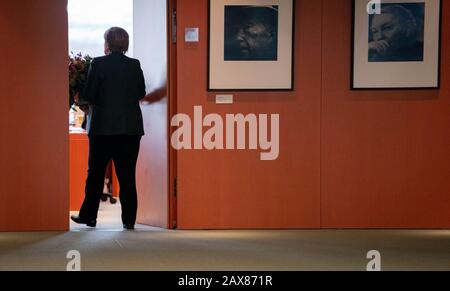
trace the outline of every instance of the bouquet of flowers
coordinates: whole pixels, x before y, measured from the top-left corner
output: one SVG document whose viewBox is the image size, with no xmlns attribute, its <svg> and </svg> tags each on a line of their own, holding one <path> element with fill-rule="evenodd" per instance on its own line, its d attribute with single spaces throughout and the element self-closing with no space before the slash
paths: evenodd
<svg viewBox="0 0 450 291">
<path fill-rule="evenodd" d="M 88 55 L 83 56 L 81 53 L 75 55 L 72 51 L 69 57 L 69 109 L 73 107 L 77 99 L 82 99 L 82 96 L 87 80 L 88 71 L 93 58 Z"/>
</svg>

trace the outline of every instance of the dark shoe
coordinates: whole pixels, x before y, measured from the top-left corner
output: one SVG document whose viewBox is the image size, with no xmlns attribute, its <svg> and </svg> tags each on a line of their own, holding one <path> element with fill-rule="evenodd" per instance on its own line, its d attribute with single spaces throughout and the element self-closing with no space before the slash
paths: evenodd
<svg viewBox="0 0 450 291">
<path fill-rule="evenodd" d="M 96 220 L 86 220 L 82 219 L 78 216 L 71 216 L 71 220 L 78 224 L 84 224 L 88 226 L 89 227 L 96 227 Z"/>
<path fill-rule="evenodd" d="M 123 228 L 127 230 L 134 230 L 135 228 L 134 224 L 123 224 Z"/>
</svg>

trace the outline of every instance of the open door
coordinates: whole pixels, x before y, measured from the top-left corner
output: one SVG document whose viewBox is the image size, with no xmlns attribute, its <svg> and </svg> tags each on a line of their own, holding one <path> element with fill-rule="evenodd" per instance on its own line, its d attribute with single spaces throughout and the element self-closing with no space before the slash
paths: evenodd
<svg viewBox="0 0 450 291">
<path fill-rule="evenodd" d="M 170 113 L 169 90 L 170 84 L 168 80 L 171 76 L 168 65 L 171 48 L 170 44 L 171 40 L 169 36 L 171 32 L 171 5 L 165 0 L 134 0 L 134 57 L 140 60 L 146 81 L 146 86 L 148 95 L 142 105 L 142 110 L 144 118 L 145 135 L 141 142 L 141 149 L 137 169 L 137 184 L 139 201 L 138 218 L 138 223 L 148 225 L 166 228 L 173 228 L 176 223 L 173 218 L 171 194 L 173 190 L 172 175 L 169 156 L 170 152 L 169 137 L 170 132 L 169 121 Z"/>
</svg>

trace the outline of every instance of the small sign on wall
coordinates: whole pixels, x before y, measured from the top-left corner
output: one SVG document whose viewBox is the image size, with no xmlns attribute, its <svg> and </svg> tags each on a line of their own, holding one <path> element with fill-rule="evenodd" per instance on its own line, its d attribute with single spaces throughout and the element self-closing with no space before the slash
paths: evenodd
<svg viewBox="0 0 450 291">
<path fill-rule="evenodd" d="M 185 42 L 188 43 L 198 43 L 199 41 L 199 28 L 186 28 L 185 31 Z"/>
</svg>

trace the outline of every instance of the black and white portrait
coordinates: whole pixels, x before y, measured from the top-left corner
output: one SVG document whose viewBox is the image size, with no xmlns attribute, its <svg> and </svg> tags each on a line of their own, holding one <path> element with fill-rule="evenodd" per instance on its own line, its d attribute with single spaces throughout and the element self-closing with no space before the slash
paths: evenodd
<svg viewBox="0 0 450 291">
<path fill-rule="evenodd" d="M 228 5 L 225 8 L 225 61 L 276 61 L 278 57 L 278 6 L 273 5 L 267 6 L 250 6 Z"/>
<path fill-rule="evenodd" d="M 289 91 L 293 90 L 294 80 L 294 44 L 295 0 L 209 0 L 209 9 L 208 28 L 209 32 L 208 81 L 208 91 L 236 90 L 284 90 Z"/>
<path fill-rule="evenodd" d="M 424 25 L 425 3 L 392 3 L 388 4 L 382 4 L 381 14 L 370 15 L 369 20 L 369 62 L 422 62 L 424 59 Z"/>
<path fill-rule="evenodd" d="M 353 19 L 352 76 L 351 89 L 359 90 L 374 89 L 434 89 L 439 88 L 440 76 L 441 6 L 443 1 L 437 0 L 383 0 L 374 13 L 369 12 L 368 7 L 372 0 L 353 0 Z"/>
</svg>

